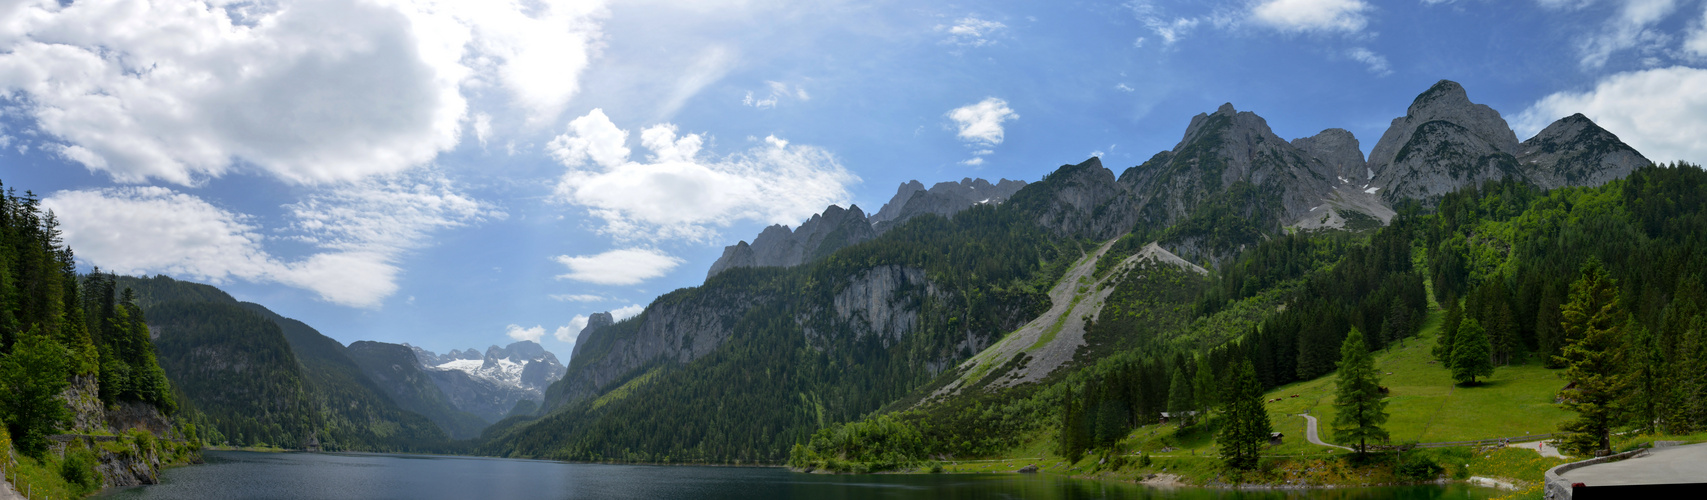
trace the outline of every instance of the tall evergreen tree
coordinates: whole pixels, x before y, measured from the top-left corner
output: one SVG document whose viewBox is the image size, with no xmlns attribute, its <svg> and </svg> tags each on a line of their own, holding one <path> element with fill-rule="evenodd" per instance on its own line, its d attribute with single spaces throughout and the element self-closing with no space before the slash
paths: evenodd
<svg viewBox="0 0 1707 500">
<path fill-rule="evenodd" d="M 1625 357 L 1621 318 L 1624 314 L 1618 303 L 1616 282 L 1597 261 L 1591 261 L 1583 267 L 1581 278 L 1572 284 L 1570 300 L 1562 307 L 1563 329 L 1567 343 L 1560 357 L 1566 366 L 1564 377 L 1570 384 L 1561 393 L 1565 406 L 1578 414 L 1578 418 L 1562 425 L 1560 429 L 1567 433 L 1563 440 L 1567 450 L 1580 455 L 1602 455 L 1610 451 L 1610 433 L 1622 411 L 1621 392 L 1627 389 L 1627 378 L 1624 371 Z"/>
<path fill-rule="evenodd" d="M 1561 352 L 1564 342 L 1561 309 L 1563 300 L 1557 291 L 1548 291 L 1542 295 L 1541 301 L 1538 307 L 1535 327 L 1538 346 L 1538 354 L 1547 368 L 1560 368 L 1564 366 L 1558 357 Z"/>
<path fill-rule="evenodd" d="M 1213 369 L 1206 356 L 1197 358 L 1197 367 L 1194 373 L 1193 391 L 1194 397 L 1194 409 L 1198 412 L 1197 419 L 1202 422 L 1209 422 L 1211 417 L 1211 410 L 1220 404 L 1220 387 L 1215 378 Z"/>
<path fill-rule="evenodd" d="M 1491 376 L 1493 372 L 1490 341 L 1480 323 L 1474 317 L 1465 317 L 1460 325 L 1451 351 L 1452 355 L 1450 366 L 1453 378 L 1456 383 L 1464 385 L 1475 385 L 1477 376 Z"/>
<path fill-rule="evenodd" d="M 1456 335 L 1463 318 L 1463 310 L 1458 299 L 1454 297 L 1447 297 L 1448 304 L 1440 333 L 1433 354 L 1440 363 L 1450 366 L 1452 359 L 1452 351 L 1456 341 Z"/>
<path fill-rule="evenodd" d="M 1230 368 L 1231 377 L 1227 388 L 1218 442 L 1223 460 L 1228 467 L 1240 469 L 1254 469 L 1258 464 L 1261 449 L 1268 441 L 1272 432 L 1270 420 L 1262 399 L 1262 387 L 1256 377 L 1252 364 L 1247 360 L 1240 360 Z"/>
<path fill-rule="evenodd" d="M 1332 425 L 1336 439 L 1341 442 L 1357 442 L 1356 448 L 1359 453 L 1367 452 L 1368 441 L 1387 441 L 1388 433 L 1381 427 L 1387 420 L 1386 404 L 1380 391 L 1380 381 L 1375 370 L 1373 357 L 1365 346 L 1362 333 L 1353 328 L 1342 345 L 1338 374 L 1336 398 L 1334 404 L 1338 409 Z"/>
<path fill-rule="evenodd" d="M 1191 381 L 1186 375 L 1182 368 L 1176 366 L 1170 386 L 1168 405 L 1168 410 L 1178 426 L 1183 427 L 1191 425 L 1193 418 L 1190 414 L 1196 411 L 1196 402 Z"/>
</svg>

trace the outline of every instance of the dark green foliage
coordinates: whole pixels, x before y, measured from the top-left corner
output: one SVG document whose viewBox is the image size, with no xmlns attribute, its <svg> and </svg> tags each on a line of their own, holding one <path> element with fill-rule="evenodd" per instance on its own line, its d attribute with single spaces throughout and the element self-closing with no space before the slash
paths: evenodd
<svg viewBox="0 0 1707 500">
<path fill-rule="evenodd" d="M 1186 372 L 1182 371 L 1182 366 L 1176 365 L 1170 386 L 1168 404 L 1167 408 L 1170 413 L 1176 416 L 1176 425 L 1183 427 L 1191 424 L 1195 418 L 1188 417 L 1188 412 L 1194 412 L 1198 409 L 1191 379 Z"/>
<path fill-rule="evenodd" d="M 1353 328 L 1342 345 L 1339 363 L 1335 405 L 1337 409 L 1332 426 L 1336 440 L 1343 442 L 1356 441 L 1358 453 L 1367 452 L 1369 441 L 1385 442 L 1389 435 L 1381 426 L 1387 421 L 1386 403 L 1380 389 L 1380 381 L 1374 366 L 1374 359 L 1367 349 L 1362 333 Z"/>
<path fill-rule="evenodd" d="M 1566 366 L 1564 377 L 1571 384 L 1561 394 L 1566 407 L 1578 413 L 1578 418 L 1561 426 L 1567 434 L 1563 439 L 1564 449 L 1580 456 L 1596 456 L 1610 453 L 1610 433 L 1624 407 L 1621 395 L 1628 387 L 1627 360 L 1623 338 L 1625 324 L 1619 320 L 1624 317 L 1616 296 L 1617 284 L 1597 261 L 1590 261 L 1583 267 L 1582 278 L 1571 285 L 1571 299 L 1563 306 L 1564 328 L 1568 342 L 1561 356 Z"/>
<path fill-rule="evenodd" d="M 93 491 L 101 485 L 101 475 L 96 471 L 97 459 L 93 451 L 85 448 L 78 448 L 67 452 L 59 465 L 58 473 L 66 482 L 79 487 L 86 491 Z"/>
<path fill-rule="evenodd" d="M 14 342 L 10 353 L 0 357 L 0 418 L 4 419 L 17 449 L 22 453 L 40 458 L 47 448 L 47 436 L 72 417 L 71 412 L 57 396 L 69 385 L 70 368 L 67 362 L 69 354 L 65 348 L 53 339 L 39 333 L 39 329 L 33 329 Z"/>
<path fill-rule="evenodd" d="M 651 382 L 596 409 L 587 401 L 565 404 L 566 383 L 547 389 L 547 415 L 495 437 L 481 449 L 491 454 L 583 460 L 779 463 L 823 425 L 856 420 L 898 400 L 943 374 L 942 368 L 974 354 L 966 339 L 987 343 L 1048 309 L 1047 291 L 1070 264 L 1083 255 L 1077 243 L 1056 241 L 1010 204 L 973 207 L 950 218 L 917 216 L 879 237 L 795 268 L 738 268 L 721 273 L 699 288 L 678 290 L 659 298 L 652 307 L 691 307 L 724 312 L 734 334 L 708 355 L 683 365 L 670 360 L 639 368 L 599 391 L 604 393 L 657 368 Z M 932 294 L 922 285 L 897 291 L 894 300 L 918 312 L 918 326 L 903 338 L 860 334 L 834 313 L 836 296 L 862 275 L 891 268 L 920 269 L 940 293 Z M 596 340 L 580 347 L 571 365 L 603 357 L 617 340 L 634 336 L 651 312 L 600 330 Z M 966 452 L 1013 439 L 950 426 L 955 446 L 944 452 Z"/>
<path fill-rule="evenodd" d="M 903 419 L 883 414 L 871 419 L 843 424 L 834 424 L 817 431 L 806 445 L 795 445 L 790 454 L 789 466 L 802 469 L 823 469 L 840 472 L 869 473 L 917 465 L 925 460 L 926 444 L 923 434 Z"/>
<path fill-rule="evenodd" d="M 1254 469 L 1259 461 L 1261 449 L 1269 442 L 1272 429 L 1267 411 L 1264 407 L 1262 399 L 1263 389 L 1255 374 L 1254 369 L 1248 361 L 1240 361 L 1231 368 L 1226 397 L 1221 415 L 1220 430 L 1217 440 L 1223 460 L 1228 467 L 1247 470 Z"/>
<path fill-rule="evenodd" d="M 1413 481 L 1428 481 L 1437 479 L 1445 472 L 1445 468 L 1424 453 L 1416 452 L 1406 452 L 1401 455 L 1395 468 L 1395 472 L 1399 477 Z"/>
<path fill-rule="evenodd" d="M 349 356 L 345 347 L 301 322 L 280 316 L 256 304 L 238 302 L 213 287 L 159 277 L 142 279 L 118 277 L 119 285 L 141 291 L 137 297 L 160 336 L 155 342 L 160 364 L 170 379 L 206 417 L 202 426 L 213 442 L 245 446 L 266 445 L 287 448 L 303 448 L 312 438 L 329 450 L 384 451 L 459 451 L 441 429 L 421 415 L 403 410 L 381 391 Z"/>
<path fill-rule="evenodd" d="M 1493 372 L 1492 347 L 1483 327 L 1475 318 L 1464 318 L 1457 331 L 1451 353 L 1451 360 L 1449 364 L 1454 381 L 1461 385 L 1475 385 L 1477 377 L 1491 376 Z"/>
</svg>

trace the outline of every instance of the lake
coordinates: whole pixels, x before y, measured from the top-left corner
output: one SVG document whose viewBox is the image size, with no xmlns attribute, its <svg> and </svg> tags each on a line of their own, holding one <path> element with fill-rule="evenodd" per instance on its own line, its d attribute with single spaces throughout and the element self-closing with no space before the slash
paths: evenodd
<svg viewBox="0 0 1707 500">
<path fill-rule="evenodd" d="M 1482 499 L 1498 496 L 1495 490 L 1461 485 L 1392 487 L 1293 491 L 1232 491 L 1188 488 L 1163 490 L 1121 483 L 1014 474 L 944 475 L 871 475 L 843 476 L 799 474 L 776 468 L 697 467 L 577 464 L 546 461 L 439 456 L 323 453 L 275 453 L 207 451 L 206 464 L 165 470 L 161 484 L 110 491 L 103 497 L 151 499 L 510 499 L 850 499 L 960 499 L 1015 498 L 1059 500 L 1101 499 L 1238 500 L 1307 498 L 1352 499 Z"/>
</svg>

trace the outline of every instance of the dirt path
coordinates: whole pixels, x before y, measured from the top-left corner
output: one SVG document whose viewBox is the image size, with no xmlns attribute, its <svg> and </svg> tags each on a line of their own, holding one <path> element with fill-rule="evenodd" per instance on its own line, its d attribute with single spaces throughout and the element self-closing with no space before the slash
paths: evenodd
<svg viewBox="0 0 1707 500">
<path fill-rule="evenodd" d="M 1542 457 L 1555 458 L 1565 458 L 1559 450 L 1553 446 L 1552 441 L 1537 441 L 1535 442 L 1509 443 L 1506 447 L 1525 449 L 1538 452 Z"/>
<path fill-rule="evenodd" d="M 1326 443 L 1321 440 L 1318 435 L 1318 422 L 1316 418 L 1307 414 L 1299 414 L 1307 420 L 1306 437 L 1307 441 L 1313 444 L 1329 447 L 1341 449 L 1349 451 L 1355 451 L 1350 448 L 1342 446 Z"/>
</svg>

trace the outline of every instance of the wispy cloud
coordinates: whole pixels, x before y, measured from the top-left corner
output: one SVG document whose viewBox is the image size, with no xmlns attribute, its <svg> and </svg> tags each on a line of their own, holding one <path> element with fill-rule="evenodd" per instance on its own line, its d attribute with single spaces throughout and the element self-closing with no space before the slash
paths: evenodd
<svg viewBox="0 0 1707 500">
<path fill-rule="evenodd" d="M 1347 51 L 1347 56 L 1356 61 L 1364 64 L 1368 68 L 1369 72 L 1379 76 L 1387 76 L 1393 73 L 1385 57 L 1375 53 L 1366 48 L 1361 47 L 1357 47 Z"/>
<path fill-rule="evenodd" d="M 1368 22 L 1364 13 L 1371 9 L 1370 5 L 1360 0 L 1263 0 L 1253 6 L 1251 16 L 1257 22 L 1283 31 L 1300 32 L 1357 32 L 1364 29 Z"/>
<path fill-rule="evenodd" d="M 610 250 L 596 255 L 578 256 L 561 255 L 553 259 L 567 267 L 569 272 L 558 276 L 557 279 L 566 279 L 602 285 L 631 285 L 662 276 L 682 263 L 683 260 L 656 250 L 640 248 Z"/>
<path fill-rule="evenodd" d="M 1655 24 L 1663 20 L 1676 11 L 1679 4 L 1678 0 L 1631 0 L 1622 4 L 1617 13 L 1606 21 L 1599 33 L 1588 36 L 1579 44 L 1580 64 L 1586 68 L 1602 68 L 1613 55 L 1622 51 L 1634 49 L 1647 53 L 1656 53 L 1671 43 L 1672 36 L 1655 28 Z"/>
<path fill-rule="evenodd" d="M 600 302 L 612 300 L 604 296 L 589 294 L 552 294 L 548 297 L 556 301 L 569 302 Z"/>
<path fill-rule="evenodd" d="M 949 36 L 942 43 L 964 47 L 981 47 L 995 43 L 994 38 L 1009 27 L 999 22 L 980 19 L 975 17 L 968 16 L 960 19 L 949 25 L 936 25 L 936 31 L 945 33 Z"/>
</svg>

